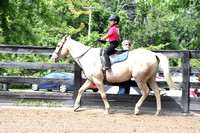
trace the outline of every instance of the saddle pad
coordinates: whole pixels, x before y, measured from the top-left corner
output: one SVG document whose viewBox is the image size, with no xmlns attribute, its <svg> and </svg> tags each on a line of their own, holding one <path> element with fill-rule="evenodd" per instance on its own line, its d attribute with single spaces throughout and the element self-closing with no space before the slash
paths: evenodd
<svg viewBox="0 0 200 133">
<path fill-rule="evenodd" d="M 120 52 L 120 54 L 113 54 L 109 56 L 111 65 L 115 63 L 121 62 L 125 61 L 128 57 L 129 51 L 123 51 L 125 52 Z M 103 50 L 100 50 L 100 59 L 102 62 L 102 54 L 101 51 Z"/>
</svg>

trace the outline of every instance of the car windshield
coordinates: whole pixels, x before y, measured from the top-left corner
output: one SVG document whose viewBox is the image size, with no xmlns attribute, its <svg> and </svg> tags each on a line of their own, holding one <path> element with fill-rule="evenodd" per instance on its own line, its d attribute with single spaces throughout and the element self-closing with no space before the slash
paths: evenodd
<svg viewBox="0 0 200 133">
<path fill-rule="evenodd" d="M 54 78 L 54 74 L 50 73 L 48 74 L 43 76 L 42 78 Z"/>
<path fill-rule="evenodd" d="M 60 73 L 54 72 L 53 73 L 49 73 L 43 76 L 42 78 L 74 78 L 74 75 L 70 73 L 64 73 L 58 72 Z"/>
<path fill-rule="evenodd" d="M 73 75 L 72 74 L 62 73 L 57 73 L 56 75 L 55 73 L 55 78 L 73 78 Z"/>
<path fill-rule="evenodd" d="M 173 76 L 175 77 L 182 76 L 182 73 L 174 73 Z"/>
<path fill-rule="evenodd" d="M 192 75 L 189 76 L 192 77 L 196 77 L 198 76 Z"/>
<path fill-rule="evenodd" d="M 159 73 L 159 77 L 164 77 L 164 74 L 163 73 Z"/>
</svg>

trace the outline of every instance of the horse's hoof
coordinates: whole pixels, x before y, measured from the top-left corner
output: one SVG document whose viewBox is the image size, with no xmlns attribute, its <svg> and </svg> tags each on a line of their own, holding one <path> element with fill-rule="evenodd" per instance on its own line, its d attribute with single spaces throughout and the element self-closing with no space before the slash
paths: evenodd
<svg viewBox="0 0 200 133">
<path fill-rule="evenodd" d="M 155 114 L 154 116 L 159 116 L 161 111 L 161 109 L 158 109 Z"/>
<path fill-rule="evenodd" d="M 154 116 L 160 116 L 160 113 L 156 112 Z"/>
<path fill-rule="evenodd" d="M 75 105 L 74 107 L 74 111 L 77 111 L 80 107 L 80 105 Z"/>
<path fill-rule="evenodd" d="M 134 115 L 138 115 L 140 111 L 139 109 L 135 109 Z"/>
<path fill-rule="evenodd" d="M 109 112 L 108 111 L 104 111 L 104 115 L 109 115 Z"/>
<path fill-rule="evenodd" d="M 139 115 L 139 112 L 135 112 L 134 115 Z"/>
<path fill-rule="evenodd" d="M 107 109 L 105 109 L 104 114 L 105 115 L 109 115 L 109 108 Z"/>
</svg>

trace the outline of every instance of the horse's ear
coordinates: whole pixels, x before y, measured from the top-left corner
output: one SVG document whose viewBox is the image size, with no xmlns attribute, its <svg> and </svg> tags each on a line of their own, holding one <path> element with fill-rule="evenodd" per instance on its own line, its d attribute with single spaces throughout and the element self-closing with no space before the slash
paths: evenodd
<svg viewBox="0 0 200 133">
<path fill-rule="evenodd" d="M 61 39 L 63 40 L 67 40 L 67 35 L 66 35 Z"/>
<path fill-rule="evenodd" d="M 68 35 L 67 40 L 71 40 L 71 36 L 69 36 Z"/>
</svg>

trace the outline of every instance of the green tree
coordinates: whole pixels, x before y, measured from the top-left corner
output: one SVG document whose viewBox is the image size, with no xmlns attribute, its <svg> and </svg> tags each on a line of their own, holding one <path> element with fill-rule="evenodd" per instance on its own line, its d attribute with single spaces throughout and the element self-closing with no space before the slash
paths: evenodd
<svg viewBox="0 0 200 133">
<path fill-rule="evenodd" d="M 182 25 L 184 28 L 180 31 L 179 32 L 181 36 L 180 43 L 185 43 L 183 44 L 185 48 L 186 49 L 190 49 L 199 50 L 200 48 L 200 8 L 200 1 L 198 0 L 168 0 L 170 1 L 162 0 L 152 0 L 152 5 L 154 5 L 158 3 L 160 3 L 164 6 L 162 7 L 167 7 L 168 9 L 174 13 L 173 16 L 175 19 L 179 19 L 179 23 L 176 23 Z"/>
<path fill-rule="evenodd" d="M 77 11 L 70 11 L 74 6 L 70 5 L 69 0 L 63 1 L 64 0 L 59 0 L 55 2 L 52 2 L 48 0 L 39 1 L 35 0 L 17 0 L 19 1 L 12 0 L 7 1 L 3 1 L 0 8 L 1 14 L 0 18 L 1 18 L 0 24 L 1 30 L 0 28 L 1 43 L 7 44 L 24 45 L 30 45 L 49 46 L 53 46 L 53 44 L 57 43 L 64 34 L 74 34 L 81 31 L 84 27 L 84 21 L 86 21 L 83 16 L 80 15 L 83 13 L 75 14 L 73 13 Z M 76 12 L 80 12 L 80 10 Z"/>
<path fill-rule="evenodd" d="M 81 29 L 85 28 L 86 19 L 88 23 L 87 15 L 81 14 L 75 14 L 70 10 L 70 6 L 71 7 L 67 1 L 59 0 L 55 2 L 48 0 L 39 1 L 35 0 L 17 0 L 19 1 L 12 0 L 7 1 L 3 1 L 0 5 L 0 43 L 2 44 L 38 46 L 55 46 L 62 37 L 63 35 L 68 34 L 75 34 L 79 32 L 85 31 Z M 40 55 L 34 56 L 36 55 L 26 55 L 4 54 L 0 54 L 1 60 L 4 61 L 13 61 L 10 59 L 14 59 L 14 61 L 31 62 L 49 62 L 49 57 Z M 12 75 L 33 75 L 36 71 L 34 70 L 10 69 L 1 69 L 1 74 L 5 71 L 9 72 Z M 62 62 L 71 62 L 71 59 Z M 37 71 L 44 72 L 43 70 L 37 70 Z"/>
</svg>

